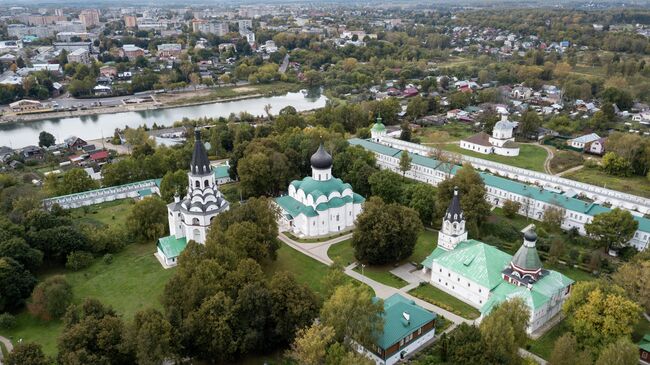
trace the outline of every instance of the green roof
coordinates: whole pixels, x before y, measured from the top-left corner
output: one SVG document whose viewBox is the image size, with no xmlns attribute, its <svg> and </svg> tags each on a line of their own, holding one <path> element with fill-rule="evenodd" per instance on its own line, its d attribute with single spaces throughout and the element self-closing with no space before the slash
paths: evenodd
<svg viewBox="0 0 650 365">
<path fill-rule="evenodd" d="M 487 186 L 498 188 L 512 193 L 528 197 L 572 211 L 592 216 L 602 213 L 609 212 L 611 209 L 592 202 L 588 202 L 551 191 L 542 188 L 534 185 L 530 185 L 494 175 L 486 172 L 478 172 Z M 373 152 L 394 157 L 398 156 L 402 151 L 398 149 L 390 147 L 374 142 L 357 138 L 352 138 L 347 141 L 352 145 L 358 145 Z M 462 167 L 456 165 L 450 169 L 445 165 L 432 158 L 410 153 L 413 164 L 435 169 L 441 169 L 446 172 L 450 170 L 453 175 Z M 650 219 L 644 217 L 632 216 L 638 223 L 638 230 L 650 233 Z"/>
<path fill-rule="evenodd" d="M 439 253 L 432 261 L 454 272 L 491 290 L 503 281 L 501 273 L 510 262 L 512 258 L 510 255 L 492 246 L 476 240 L 467 240 L 459 243 L 454 250 L 446 251 Z"/>
<path fill-rule="evenodd" d="M 645 334 L 641 341 L 639 343 L 639 348 L 647 352 L 650 352 L 650 333 L 646 333 L 648 334 Z"/>
<path fill-rule="evenodd" d="M 341 179 L 333 178 L 323 181 L 316 180 L 311 177 L 306 177 L 302 180 L 295 180 L 290 183 L 298 190 L 303 190 L 306 195 L 311 195 L 315 201 L 319 196 L 324 195 L 328 197 L 333 192 L 343 193 L 344 189 L 351 189 L 351 185 L 342 181 Z"/>
<path fill-rule="evenodd" d="M 447 252 L 447 250 L 445 250 L 439 247 L 436 247 L 432 253 L 426 257 L 424 261 L 423 260 L 421 264 L 425 267 L 430 269 L 432 265 L 433 260 L 443 254 Z"/>
<path fill-rule="evenodd" d="M 386 130 L 386 129 L 383 123 L 379 122 L 375 122 L 377 123 L 374 123 L 371 129 L 373 131 L 378 132 L 382 132 Z"/>
<path fill-rule="evenodd" d="M 322 211 L 326 210 L 330 208 L 337 208 L 342 206 L 353 201 L 353 198 L 350 196 L 345 196 L 341 198 L 339 197 L 334 197 L 327 202 L 324 202 L 317 205 L 316 208 L 317 211 Z"/>
<path fill-rule="evenodd" d="M 365 202 L 365 198 L 359 194 L 357 193 L 353 193 L 353 203 L 356 204 Z"/>
<path fill-rule="evenodd" d="M 167 258 L 171 258 L 178 257 L 185 248 L 187 244 L 186 237 L 178 238 L 178 239 L 174 236 L 167 236 L 159 239 L 157 245 L 163 253 Z"/>
<path fill-rule="evenodd" d="M 138 195 L 141 197 L 144 197 L 152 195 L 153 193 L 151 189 L 143 189 L 138 191 Z"/>
<path fill-rule="evenodd" d="M 383 331 L 377 340 L 377 345 L 385 350 L 418 329 L 436 318 L 436 314 L 429 311 L 419 306 L 413 301 L 406 298 L 397 293 L 384 300 L 384 314 L 383 312 L 384 326 Z M 406 320 L 402 314 L 406 312 L 409 316 L 409 321 Z"/>
<path fill-rule="evenodd" d="M 275 202 L 286 212 L 293 218 L 297 217 L 298 215 L 303 214 L 310 217 L 318 216 L 318 213 L 310 206 L 305 205 L 288 195 L 287 195 L 275 198 Z"/>
<path fill-rule="evenodd" d="M 514 255 L 512 260 L 514 265 L 521 269 L 528 270 L 537 270 L 543 267 L 537 251 L 535 247 L 530 247 L 523 243 Z"/>
<path fill-rule="evenodd" d="M 225 165 L 222 165 L 215 168 L 213 168 L 213 173 L 216 179 L 227 178 L 229 178 L 229 166 Z"/>
</svg>

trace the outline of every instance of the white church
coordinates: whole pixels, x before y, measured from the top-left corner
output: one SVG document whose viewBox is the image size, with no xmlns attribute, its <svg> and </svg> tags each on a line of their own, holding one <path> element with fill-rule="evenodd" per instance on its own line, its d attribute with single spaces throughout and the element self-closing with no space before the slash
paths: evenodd
<svg viewBox="0 0 650 365">
<path fill-rule="evenodd" d="M 299 237 L 318 237 L 348 230 L 354 227 L 357 216 L 361 213 L 363 204 L 365 200 L 361 195 L 354 193 L 350 184 L 332 176 L 332 157 L 325 149 L 322 142 L 318 149 L 311 157 L 312 176 L 299 180 L 292 181 L 288 188 L 288 194 L 275 199 L 275 202 L 280 209 L 279 225 L 281 231 L 288 231 Z"/>
<path fill-rule="evenodd" d="M 461 207 L 459 193 L 456 188 L 452 199 L 443 219 L 443 224 L 438 236 L 438 245 L 434 250 L 422 263 L 424 272 L 430 275 L 430 284 L 477 308 L 481 313 L 481 318 L 486 315 L 499 303 L 515 298 L 521 298 L 530 310 L 530 319 L 527 331 L 531 333 L 537 331 L 561 311 L 562 305 L 569 295 L 574 281 L 560 273 L 544 269 L 536 249 L 537 236 L 533 229 L 526 231 L 522 245 L 513 256 L 495 247 L 473 239 L 469 239 L 465 227 L 465 218 Z"/>
<path fill-rule="evenodd" d="M 197 128 L 195 132 L 195 144 L 188 177 L 188 187 L 187 194 L 182 201 L 178 195 L 174 196 L 174 201 L 167 206 L 168 212 L 169 236 L 158 239 L 156 256 L 164 267 L 176 266 L 178 257 L 185 248 L 189 240 L 205 245 L 208 230 L 213 219 L 219 214 L 229 209 L 229 204 L 220 193 L 204 146 L 201 140 L 200 132 Z"/>
<path fill-rule="evenodd" d="M 515 142 L 514 133 L 517 124 L 509 121 L 506 115 L 502 115 L 501 120 L 496 123 L 493 129 L 491 136 L 484 132 L 479 133 L 460 141 L 460 147 L 464 149 L 484 154 L 495 154 L 505 156 L 518 156 L 520 151 L 519 145 Z"/>
</svg>

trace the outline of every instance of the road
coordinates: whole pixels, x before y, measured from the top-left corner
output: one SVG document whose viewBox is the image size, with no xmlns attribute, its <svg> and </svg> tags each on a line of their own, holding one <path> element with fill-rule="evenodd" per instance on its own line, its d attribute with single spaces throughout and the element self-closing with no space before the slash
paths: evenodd
<svg viewBox="0 0 650 365">
<path fill-rule="evenodd" d="M 10 340 L 2 336 L 0 336 L 0 343 L 1 341 L 7 350 L 7 352 L 9 352 L 13 351 L 13 346 Z M 4 364 L 3 359 L 3 355 L 1 351 L 0 352 L 0 365 L 2 365 Z"/>
</svg>

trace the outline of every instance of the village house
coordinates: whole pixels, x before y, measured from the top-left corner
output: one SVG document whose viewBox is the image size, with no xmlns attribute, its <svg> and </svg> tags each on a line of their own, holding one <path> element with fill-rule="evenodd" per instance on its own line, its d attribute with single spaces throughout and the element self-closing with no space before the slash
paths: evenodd
<svg viewBox="0 0 650 365">
<path fill-rule="evenodd" d="M 37 111 L 41 110 L 45 108 L 44 104 L 39 101 L 35 100 L 24 99 L 9 104 L 10 109 L 15 112 L 30 112 Z"/>
<path fill-rule="evenodd" d="M 157 46 L 158 55 L 157 53 L 158 58 L 163 59 L 167 59 L 171 58 L 175 59 L 179 57 L 182 49 L 181 44 L 174 43 L 172 44 L 161 44 Z"/>
<path fill-rule="evenodd" d="M 591 133 L 591 134 L 584 135 L 579 137 L 567 140 L 567 145 L 575 149 L 583 151 L 587 145 L 592 143 L 601 139 L 599 135 L 595 133 Z"/>
<path fill-rule="evenodd" d="M 597 155 L 604 155 L 605 151 L 606 151 L 605 148 L 606 138 L 600 138 L 598 139 L 593 141 L 585 145 L 585 152 L 586 152 Z"/>
<path fill-rule="evenodd" d="M 639 358 L 641 363 L 644 364 L 650 364 L 650 333 L 647 333 L 638 344 L 639 350 Z"/>
<path fill-rule="evenodd" d="M 127 44 L 125 45 L 119 49 L 118 53 L 119 53 L 120 57 L 125 57 L 129 59 L 130 60 L 132 60 L 140 56 L 144 56 L 145 53 L 143 49 L 132 44 Z"/>
<path fill-rule="evenodd" d="M 100 67 L 99 71 L 101 76 L 106 77 L 112 78 L 116 77 L 118 72 L 117 67 L 110 65 L 107 65 Z"/>
<path fill-rule="evenodd" d="M 89 51 L 85 49 L 80 48 L 75 50 L 68 54 L 67 59 L 69 63 L 74 63 L 74 62 L 82 64 L 89 64 L 91 63 L 91 59 Z"/>
</svg>

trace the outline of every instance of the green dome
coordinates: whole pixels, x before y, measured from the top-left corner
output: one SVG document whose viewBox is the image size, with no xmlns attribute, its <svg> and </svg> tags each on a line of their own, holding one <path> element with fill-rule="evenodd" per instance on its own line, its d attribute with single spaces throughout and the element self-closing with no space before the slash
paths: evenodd
<svg viewBox="0 0 650 365">
<path fill-rule="evenodd" d="M 378 123 L 373 124 L 371 131 L 376 132 L 383 132 L 386 130 L 384 124 L 380 122 L 376 122 Z"/>
</svg>

